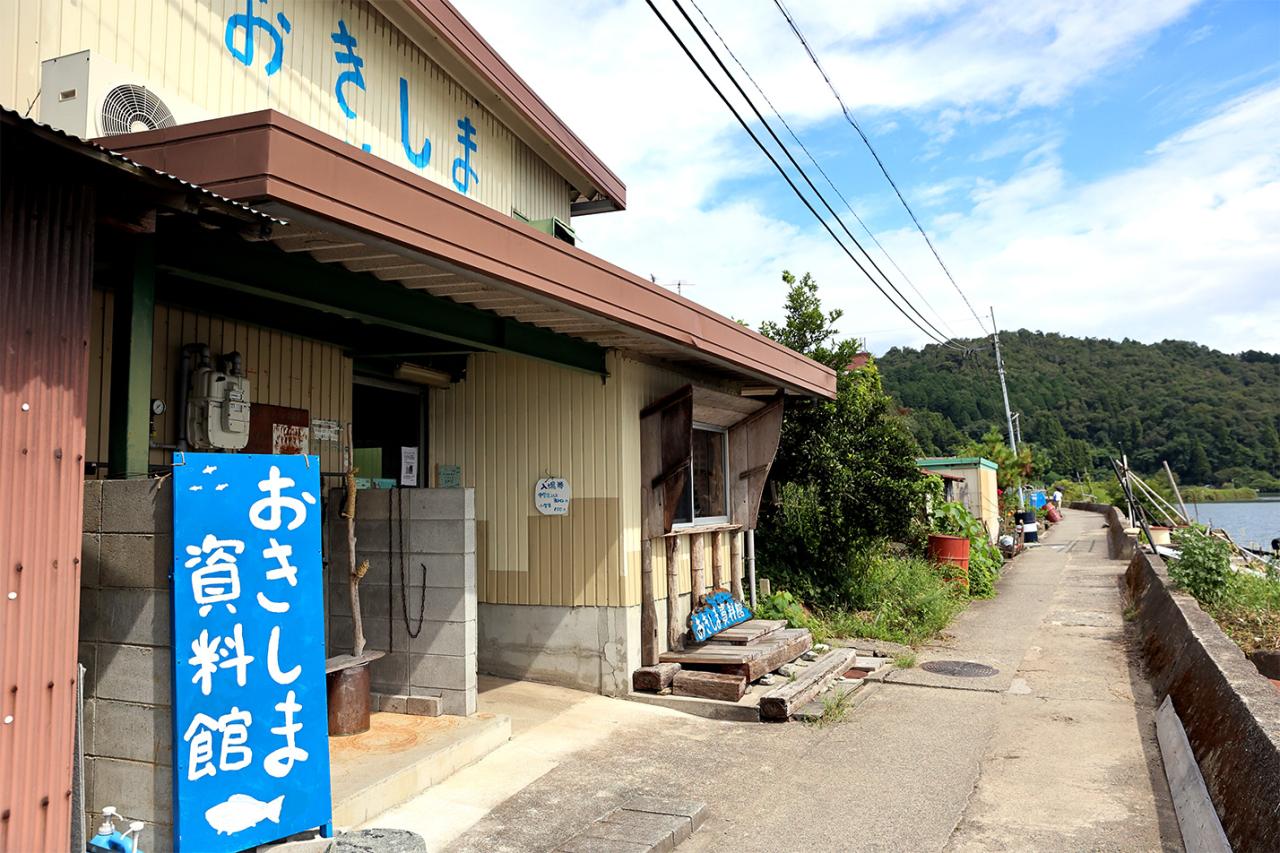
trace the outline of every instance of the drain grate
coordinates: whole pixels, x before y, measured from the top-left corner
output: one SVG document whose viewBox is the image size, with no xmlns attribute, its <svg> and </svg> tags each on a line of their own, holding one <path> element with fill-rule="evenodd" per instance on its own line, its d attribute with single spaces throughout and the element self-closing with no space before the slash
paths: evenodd
<svg viewBox="0 0 1280 853">
<path fill-rule="evenodd" d="M 998 674 L 999 670 L 993 667 L 974 662 L 964 661 L 950 661 L 945 660 L 922 663 L 920 668 L 931 673 L 949 676 L 971 678 L 990 677 Z"/>
</svg>

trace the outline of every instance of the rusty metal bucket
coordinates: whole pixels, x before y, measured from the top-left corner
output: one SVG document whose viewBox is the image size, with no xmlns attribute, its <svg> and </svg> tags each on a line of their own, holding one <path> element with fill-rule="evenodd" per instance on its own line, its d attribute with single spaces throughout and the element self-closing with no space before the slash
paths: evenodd
<svg viewBox="0 0 1280 853">
<path fill-rule="evenodd" d="M 333 671 L 327 675 L 328 731 L 330 737 L 357 735 L 369 731 L 371 706 L 369 665 L 365 664 Z"/>
</svg>

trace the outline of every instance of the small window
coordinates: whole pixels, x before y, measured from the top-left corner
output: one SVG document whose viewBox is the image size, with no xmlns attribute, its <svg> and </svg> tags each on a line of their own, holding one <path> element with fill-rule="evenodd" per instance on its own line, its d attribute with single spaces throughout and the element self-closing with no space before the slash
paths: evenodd
<svg viewBox="0 0 1280 853">
<path fill-rule="evenodd" d="M 727 457 L 727 432 L 718 428 L 695 425 L 692 432 L 691 465 L 674 519 L 675 524 L 689 525 L 728 522 Z"/>
</svg>

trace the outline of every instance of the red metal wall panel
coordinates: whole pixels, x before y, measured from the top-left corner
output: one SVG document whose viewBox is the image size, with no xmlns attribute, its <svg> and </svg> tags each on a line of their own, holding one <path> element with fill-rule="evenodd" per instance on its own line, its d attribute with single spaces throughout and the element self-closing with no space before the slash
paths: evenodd
<svg viewBox="0 0 1280 853">
<path fill-rule="evenodd" d="M 93 191 L 69 177 L 66 163 L 42 162 L 38 152 L 7 135 L 0 163 L 0 691 L 0 851 L 64 851 L 69 845 L 80 572 L 89 310 L 93 265 Z"/>
</svg>

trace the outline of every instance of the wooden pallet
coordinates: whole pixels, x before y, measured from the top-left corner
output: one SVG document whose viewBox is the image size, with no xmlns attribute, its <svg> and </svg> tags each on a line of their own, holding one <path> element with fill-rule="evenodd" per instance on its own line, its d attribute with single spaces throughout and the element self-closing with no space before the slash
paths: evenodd
<svg viewBox="0 0 1280 853">
<path fill-rule="evenodd" d="M 721 631 L 708 639 L 707 643 L 739 645 L 746 645 L 765 639 L 786 627 L 786 620 L 766 620 L 752 619 Z"/>
<path fill-rule="evenodd" d="M 659 657 L 662 663 L 678 663 L 685 669 L 698 669 L 740 675 L 752 681 L 799 657 L 812 646 L 812 637 L 807 630 L 778 628 L 761 639 L 741 645 L 727 642 L 709 642 L 690 646 L 683 650 L 665 652 Z"/>
</svg>

